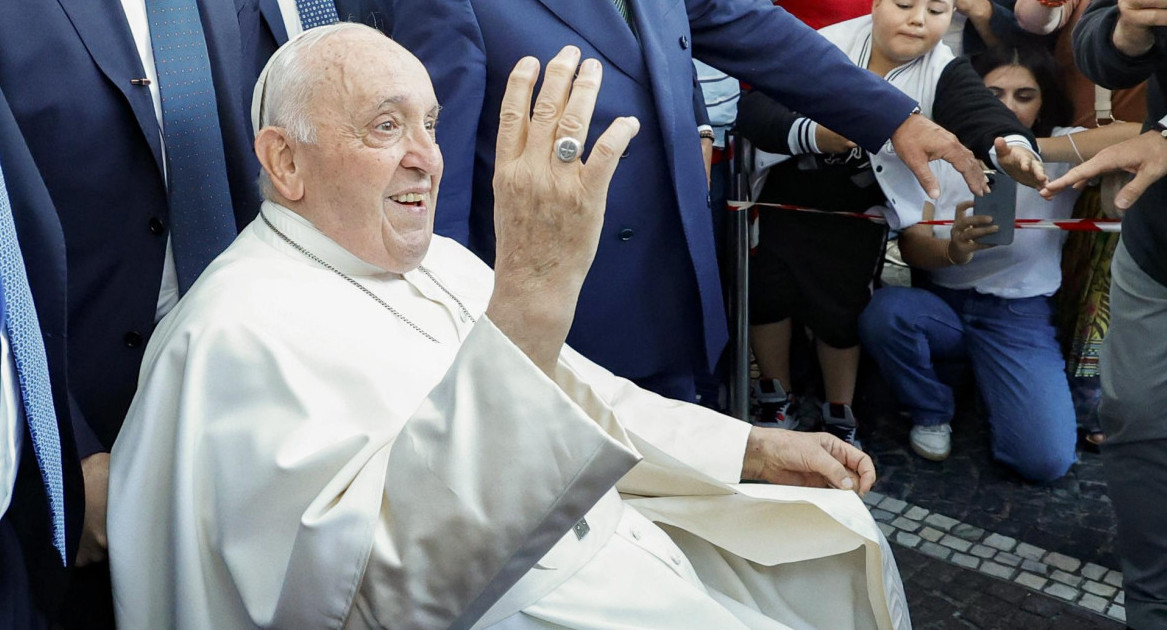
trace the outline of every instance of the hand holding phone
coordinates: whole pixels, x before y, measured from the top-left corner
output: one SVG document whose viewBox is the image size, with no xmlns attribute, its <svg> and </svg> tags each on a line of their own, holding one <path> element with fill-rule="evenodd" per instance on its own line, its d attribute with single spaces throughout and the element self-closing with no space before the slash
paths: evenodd
<svg viewBox="0 0 1167 630">
<path fill-rule="evenodd" d="M 987 245 L 1010 245 L 1014 239 L 1014 222 L 1016 218 L 1016 199 L 1017 183 L 1005 174 L 995 171 L 989 170 L 985 172 L 989 180 L 990 192 L 974 199 L 973 210 L 975 215 L 992 217 L 992 225 L 997 226 L 998 231 L 975 238 L 977 243 Z"/>
</svg>

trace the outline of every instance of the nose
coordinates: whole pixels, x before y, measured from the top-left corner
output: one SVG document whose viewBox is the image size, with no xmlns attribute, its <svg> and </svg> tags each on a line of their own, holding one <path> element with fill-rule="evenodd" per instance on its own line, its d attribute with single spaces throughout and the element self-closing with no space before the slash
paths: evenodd
<svg viewBox="0 0 1167 630">
<path fill-rule="evenodd" d="M 922 3 L 913 8 L 910 14 L 910 23 L 913 25 L 924 25 L 927 8 L 926 3 Z"/>
<path fill-rule="evenodd" d="M 1018 104 L 1016 100 L 1011 94 L 1002 95 L 1000 99 L 1005 106 L 1012 112 L 1016 115 L 1019 115 L 1019 111 Z"/>
<path fill-rule="evenodd" d="M 442 159 L 440 151 L 432 131 L 424 126 L 418 126 L 413 129 L 408 139 L 409 147 L 401 162 L 402 166 L 419 169 L 428 174 L 436 174 L 441 171 Z"/>
</svg>

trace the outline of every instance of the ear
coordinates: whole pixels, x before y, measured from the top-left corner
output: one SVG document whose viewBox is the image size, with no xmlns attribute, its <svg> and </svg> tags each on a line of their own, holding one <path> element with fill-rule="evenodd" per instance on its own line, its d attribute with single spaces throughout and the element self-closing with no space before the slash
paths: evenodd
<svg viewBox="0 0 1167 630">
<path fill-rule="evenodd" d="M 298 166 L 295 159 L 295 147 L 289 143 L 284 129 L 269 126 L 264 128 L 257 134 L 254 145 L 254 149 L 261 166 L 267 173 L 276 192 L 289 201 L 298 201 L 304 196 L 304 183 L 302 177 L 302 170 Z"/>
</svg>

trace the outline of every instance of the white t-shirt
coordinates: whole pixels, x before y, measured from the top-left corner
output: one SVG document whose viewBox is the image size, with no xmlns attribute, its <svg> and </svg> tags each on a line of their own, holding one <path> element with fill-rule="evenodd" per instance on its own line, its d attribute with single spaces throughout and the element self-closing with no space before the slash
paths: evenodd
<svg viewBox="0 0 1167 630">
<path fill-rule="evenodd" d="M 941 286 L 954 289 L 972 288 L 982 293 L 1013 299 L 1053 294 L 1061 284 L 1061 254 L 1067 233 L 1061 230 L 1017 229 L 1013 244 L 978 251 L 968 265 L 946 267 L 932 271 L 932 281 Z M 1016 218 L 1059 220 L 1070 218 L 1079 192 L 1069 188 L 1048 202 L 1036 190 L 1026 186 L 1017 185 Z M 942 194 L 937 210 L 937 219 L 954 219 L 956 203 L 971 199 L 971 195 L 954 169 L 945 169 L 942 189 L 964 188 L 964 195 L 957 200 Z M 1072 164 L 1047 162 L 1044 166 L 1047 176 L 1052 180 L 1064 174 L 1071 168 Z M 1057 128 L 1050 135 L 1056 137 L 1084 131 L 1082 127 Z M 951 226 L 933 226 L 933 236 L 948 239 Z"/>
</svg>

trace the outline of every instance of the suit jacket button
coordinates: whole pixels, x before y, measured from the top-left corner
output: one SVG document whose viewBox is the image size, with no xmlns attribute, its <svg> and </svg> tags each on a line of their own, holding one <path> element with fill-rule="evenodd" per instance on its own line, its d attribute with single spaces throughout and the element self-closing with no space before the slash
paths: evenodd
<svg viewBox="0 0 1167 630">
<path fill-rule="evenodd" d="M 634 236 L 634 231 L 629 228 L 625 228 L 620 230 L 618 234 L 618 238 L 622 241 L 628 241 Z"/>
<path fill-rule="evenodd" d="M 681 49 L 688 49 L 689 45 L 689 40 L 687 36 L 682 35 L 679 39 L 679 42 Z"/>
<path fill-rule="evenodd" d="M 151 217 L 148 223 L 149 230 L 152 234 L 161 235 L 165 232 L 165 226 L 162 220 L 157 217 Z"/>
<path fill-rule="evenodd" d="M 125 334 L 124 341 L 127 348 L 137 348 L 143 343 L 143 337 L 140 333 L 132 331 Z"/>
</svg>

